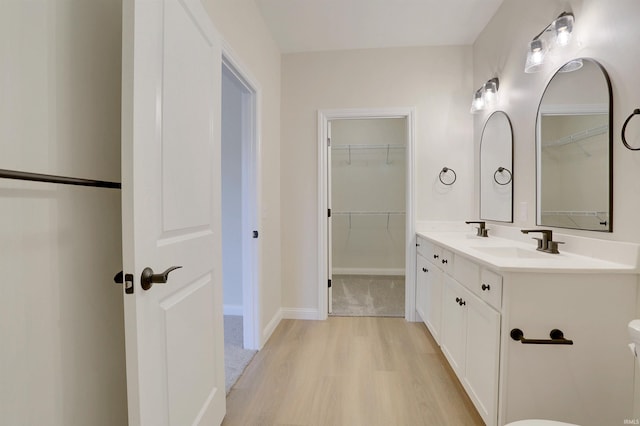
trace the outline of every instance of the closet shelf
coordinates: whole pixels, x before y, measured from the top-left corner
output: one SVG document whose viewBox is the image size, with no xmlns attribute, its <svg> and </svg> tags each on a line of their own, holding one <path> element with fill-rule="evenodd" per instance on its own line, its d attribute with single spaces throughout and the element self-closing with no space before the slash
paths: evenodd
<svg viewBox="0 0 640 426">
<path fill-rule="evenodd" d="M 332 216 L 347 216 L 349 221 L 349 230 L 352 226 L 352 216 L 386 216 L 386 228 L 389 229 L 390 217 L 393 216 L 404 216 L 406 213 L 402 211 L 385 211 L 387 212 L 379 211 L 339 211 L 335 212 L 331 212 Z"/>
<path fill-rule="evenodd" d="M 556 140 L 550 141 L 543 144 L 544 147 L 548 147 L 563 146 L 568 144 L 573 143 L 595 136 L 607 133 L 610 127 L 607 124 L 595 127 L 571 134 L 563 137 Z"/>
<path fill-rule="evenodd" d="M 347 164 L 351 165 L 351 154 L 352 150 L 386 150 L 386 164 L 390 164 L 389 154 L 392 149 L 406 149 L 406 146 L 402 145 L 382 144 L 369 145 L 359 144 L 350 144 L 348 145 L 337 145 L 332 147 L 333 150 L 343 150 L 348 151 L 348 157 Z"/>
<path fill-rule="evenodd" d="M 407 214 L 403 211 L 339 211 L 335 212 L 332 212 L 332 215 L 403 215 Z"/>
<path fill-rule="evenodd" d="M 350 144 L 346 145 L 336 145 L 332 146 L 332 150 L 361 150 L 382 149 L 404 149 L 407 147 L 403 145 L 383 144 L 364 145 L 362 144 Z"/>
</svg>

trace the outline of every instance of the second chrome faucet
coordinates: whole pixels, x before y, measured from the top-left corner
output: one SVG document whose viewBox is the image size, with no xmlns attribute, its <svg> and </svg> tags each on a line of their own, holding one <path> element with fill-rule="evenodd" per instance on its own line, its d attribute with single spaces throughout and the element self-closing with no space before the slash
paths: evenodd
<svg viewBox="0 0 640 426">
<path fill-rule="evenodd" d="M 488 230 L 484 221 L 465 221 L 466 224 L 478 224 L 477 231 L 476 235 L 482 237 L 488 237 Z"/>
<path fill-rule="evenodd" d="M 563 242 L 553 241 L 552 236 L 552 231 L 545 229 L 524 229 L 520 231 L 525 234 L 534 233 L 541 233 L 543 238 L 533 238 L 538 242 L 537 250 L 540 251 L 553 254 L 558 254 L 558 244 L 563 244 Z"/>
</svg>

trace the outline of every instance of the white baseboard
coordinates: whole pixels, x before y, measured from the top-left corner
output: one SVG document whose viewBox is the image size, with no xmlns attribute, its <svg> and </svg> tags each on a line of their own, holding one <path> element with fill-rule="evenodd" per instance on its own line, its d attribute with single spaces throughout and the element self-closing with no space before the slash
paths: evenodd
<svg viewBox="0 0 640 426">
<path fill-rule="evenodd" d="M 300 308 L 282 308 L 283 318 L 286 319 L 312 320 L 318 320 L 318 309 Z"/>
<path fill-rule="evenodd" d="M 405 268 L 339 268 L 333 267 L 332 273 L 336 275 L 371 275 L 394 276 L 405 276 Z"/>
<path fill-rule="evenodd" d="M 241 305 L 224 305 L 223 307 L 223 311 L 224 315 L 228 315 L 243 316 L 243 306 Z"/>
<path fill-rule="evenodd" d="M 278 309 L 278 310 L 266 326 L 262 332 L 262 336 L 260 344 L 261 349 L 271 336 L 279 324 L 283 317 L 282 309 Z"/>
</svg>

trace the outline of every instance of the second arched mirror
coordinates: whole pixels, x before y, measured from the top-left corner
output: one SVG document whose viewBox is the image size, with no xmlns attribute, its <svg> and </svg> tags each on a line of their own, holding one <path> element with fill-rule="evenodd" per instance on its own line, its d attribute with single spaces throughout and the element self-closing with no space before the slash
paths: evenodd
<svg viewBox="0 0 640 426">
<path fill-rule="evenodd" d="M 480 148 L 480 219 L 507 222 L 513 222 L 513 134 L 511 124 L 508 115 L 501 111 L 496 111 L 486 121 L 482 134 Z"/>
<path fill-rule="evenodd" d="M 559 69 L 550 81 L 540 103 L 537 119 L 537 225 L 611 232 L 612 182 L 611 83 L 605 69 L 593 59 L 579 58 L 567 63 Z"/>
</svg>

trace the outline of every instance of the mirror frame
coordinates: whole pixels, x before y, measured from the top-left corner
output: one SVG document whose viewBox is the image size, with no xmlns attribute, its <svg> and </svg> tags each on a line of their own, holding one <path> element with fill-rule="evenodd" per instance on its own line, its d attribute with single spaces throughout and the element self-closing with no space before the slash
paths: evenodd
<svg viewBox="0 0 640 426">
<path fill-rule="evenodd" d="M 479 152 L 479 183 L 480 187 L 478 192 L 479 196 L 479 218 L 482 220 L 486 220 L 504 223 L 513 223 L 514 219 L 514 174 L 515 176 L 514 167 L 514 135 L 512 122 L 508 114 L 504 111 L 500 110 L 495 110 L 487 118 L 483 126 L 483 129 L 481 134 Z M 511 145 L 511 170 L 510 168 L 511 176 L 511 199 L 510 220 L 498 220 L 491 218 L 483 217 L 482 210 L 482 172 L 483 168 L 482 163 L 482 151 L 483 139 L 487 125 L 492 117 L 497 114 L 501 114 L 506 118 L 509 128 L 511 139 L 510 141 Z"/>
<path fill-rule="evenodd" d="M 606 70 L 602 64 L 593 58 L 585 57 L 579 57 L 570 59 L 557 68 L 549 80 L 548 80 L 539 102 L 536 114 L 535 141 L 536 159 L 535 167 L 536 177 L 536 225 L 552 228 L 571 229 L 586 231 L 601 232 L 605 232 L 609 233 L 613 232 L 613 98 L 611 80 Z M 590 62 L 597 66 L 601 71 L 606 83 L 609 97 L 608 100 L 608 124 L 609 128 L 608 135 L 608 154 L 609 152 L 608 165 L 609 171 L 608 176 L 609 180 L 608 187 L 609 195 L 608 206 L 609 212 L 608 225 L 607 229 L 602 230 L 563 226 L 550 226 L 539 223 L 541 222 L 540 204 L 541 202 L 540 185 L 540 156 L 541 148 L 539 147 L 540 141 L 540 119 L 541 117 L 540 112 L 541 106 L 550 84 L 563 67 L 568 63 L 578 59 Z"/>
</svg>

